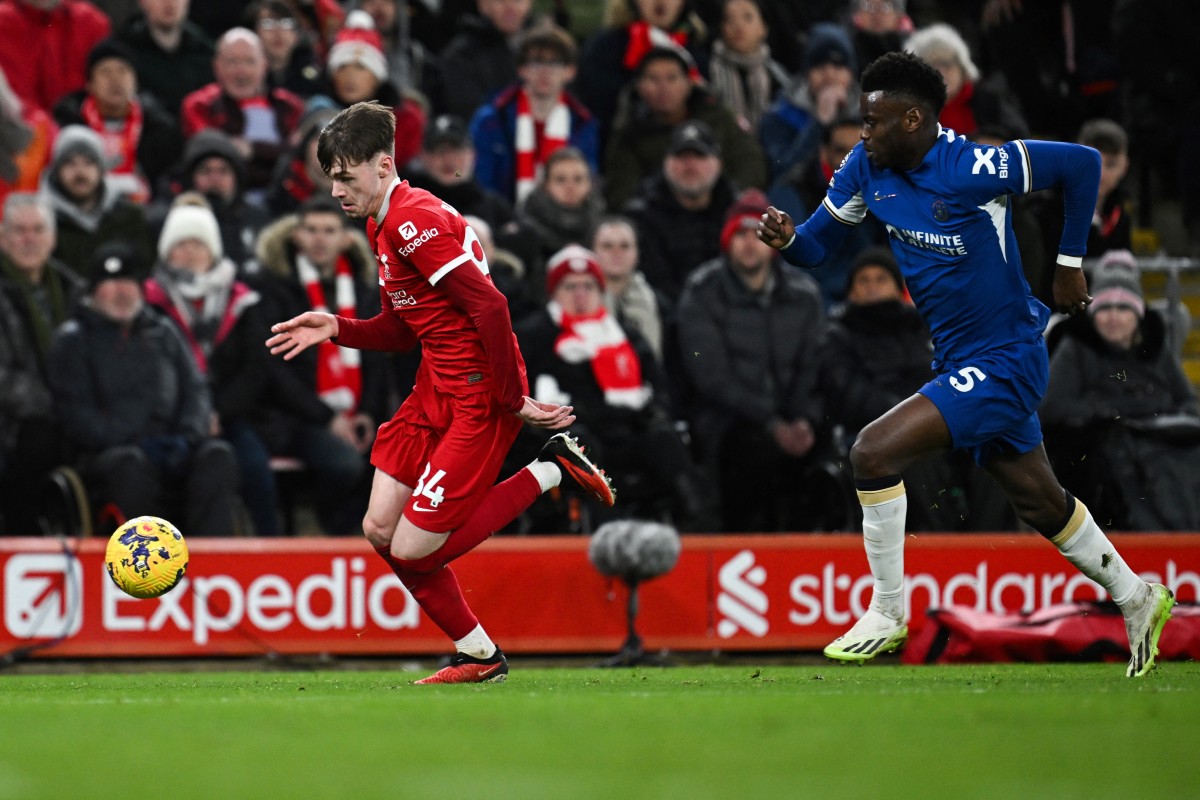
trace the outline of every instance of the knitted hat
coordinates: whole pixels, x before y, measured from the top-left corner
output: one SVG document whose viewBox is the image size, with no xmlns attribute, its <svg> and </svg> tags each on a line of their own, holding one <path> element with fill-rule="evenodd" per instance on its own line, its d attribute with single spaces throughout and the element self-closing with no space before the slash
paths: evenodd
<svg viewBox="0 0 1200 800">
<path fill-rule="evenodd" d="M 92 256 L 89 273 L 90 279 L 89 287 L 93 292 L 103 281 L 117 279 L 130 279 L 140 282 L 146 275 L 148 265 L 139 251 L 126 243 L 114 240 L 101 245 Z"/>
<path fill-rule="evenodd" d="M 52 170 L 56 170 L 65 161 L 72 156 L 79 154 L 84 155 L 100 166 L 105 166 L 104 149 L 103 142 L 98 134 L 90 128 L 84 125 L 68 125 L 61 130 L 54 144 L 52 152 Z"/>
<path fill-rule="evenodd" d="M 602 291 L 606 284 L 605 277 L 595 253 L 577 244 L 570 244 L 553 254 L 548 261 L 546 269 L 547 277 L 546 291 L 548 295 L 553 295 L 560 282 L 570 274 L 591 274 L 597 281 Z"/>
<path fill-rule="evenodd" d="M 94 67 L 100 62 L 107 59 L 114 58 L 124 61 L 131 68 L 135 68 L 135 56 L 131 49 L 116 38 L 111 37 L 100 41 L 92 48 L 87 57 L 85 74 L 90 79 Z"/>
<path fill-rule="evenodd" d="M 848 34 L 841 26 L 833 23 L 819 23 L 813 25 L 805 51 L 803 66 L 804 72 L 826 64 L 832 64 L 849 68 L 851 72 L 858 73 L 854 49 Z"/>
<path fill-rule="evenodd" d="M 857 273 L 866 267 L 873 266 L 885 269 L 894 279 L 902 294 L 905 290 L 905 286 L 901 271 L 890 248 L 886 246 L 870 246 L 861 251 L 852 263 L 847 275 L 846 292 L 849 293 Z"/>
<path fill-rule="evenodd" d="M 327 68 L 330 75 L 334 74 L 340 67 L 350 64 L 357 64 L 367 69 L 380 81 L 384 81 L 388 74 L 388 67 L 381 38 L 370 15 L 361 10 L 354 10 L 346 18 L 345 25 L 336 36 L 327 58 Z"/>
<path fill-rule="evenodd" d="M 720 234 L 720 244 L 722 252 L 728 252 L 732 237 L 740 230 L 757 228 L 770 203 L 766 195 L 756 189 L 747 189 L 739 195 L 727 213 Z"/>
<path fill-rule="evenodd" d="M 212 254 L 214 261 L 223 258 L 223 250 L 220 232 L 216 218 L 210 209 L 204 206 L 190 205 L 177 205 L 171 209 L 166 218 L 158 242 L 158 254 L 161 260 L 166 261 L 170 250 L 177 244 L 188 239 L 196 239 L 206 245 Z"/>
<path fill-rule="evenodd" d="M 1101 308 L 1114 306 L 1130 308 L 1142 319 L 1145 314 L 1145 301 L 1136 259 L 1129 250 L 1113 250 L 1105 253 L 1096 265 L 1090 288 L 1093 299 L 1088 312 L 1093 314 Z"/>
</svg>

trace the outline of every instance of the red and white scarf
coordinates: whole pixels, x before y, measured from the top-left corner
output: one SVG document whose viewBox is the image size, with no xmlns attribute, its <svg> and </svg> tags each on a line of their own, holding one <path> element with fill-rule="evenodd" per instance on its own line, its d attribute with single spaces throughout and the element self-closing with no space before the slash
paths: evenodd
<svg viewBox="0 0 1200 800">
<path fill-rule="evenodd" d="M 145 202 L 149 197 L 149 187 L 137 164 L 137 151 L 143 131 L 144 119 L 142 107 L 136 99 L 131 101 L 129 111 L 119 128 L 111 124 L 101 114 L 94 99 L 89 95 L 84 98 L 81 108 L 81 113 L 88 127 L 98 133 L 103 143 L 108 174 L 120 186 L 122 193 L 128 195 L 136 202 Z"/>
<path fill-rule="evenodd" d="M 556 354 L 566 362 L 574 364 L 590 361 L 594 376 L 609 405 L 629 407 L 636 410 L 645 407 L 652 395 L 652 389 L 644 384 L 640 360 L 621 327 L 611 313 L 603 307 L 587 315 L 568 315 L 559 304 L 552 302 L 547 305 L 551 316 L 562 330 L 555 344 Z"/>
<path fill-rule="evenodd" d="M 334 411 L 349 415 L 357 410 L 361 399 L 362 383 L 359 350 L 341 347 L 330 341 L 325 341 L 318 346 L 317 395 Z M 338 257 L 335 267 L 335 288 L 336 314 L 348 318 L 357 318 L 354 284 L 349 259 L 344 255 Z M 301 255 L 296 262 L 298 276 L 307 293 L 312 311 L 330 311 L 321 282 L 318 269 L 310 260 Z"/>
<path fill-rule="evenodd" d="M 571 131 L 571 117 L 565 98 L 561 95 L 543 122 L 539 136 L 538 124 L 533 116 L 528 96 L 523 89 L 519 89 L 516 98 L 516 128 L 515 132 L 516 174 L 515 198 L 518 204 L 534 190 L 542 174 L 546 159 L 553 153 L 568 144 Z"/>
</svg>

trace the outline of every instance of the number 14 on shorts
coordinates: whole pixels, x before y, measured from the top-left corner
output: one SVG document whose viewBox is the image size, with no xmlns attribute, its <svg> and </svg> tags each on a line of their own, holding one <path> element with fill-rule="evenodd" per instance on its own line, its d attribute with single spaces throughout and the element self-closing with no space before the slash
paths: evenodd
<svg viewBox="0 0 1200 800">
<path fill-rule="evenodd" d="M 435 510 L 444 499 L 444 491 L 438 484 L 445 476 L 445 470 L 439 470 L 430 477 L 432 465 L 428 462 L 414 490 L 413 510 L 418 511 Z M 422 508 L 417 500 L 422 497 L 427 498 L 429 502 L 430 508 Z"/>
</svg>

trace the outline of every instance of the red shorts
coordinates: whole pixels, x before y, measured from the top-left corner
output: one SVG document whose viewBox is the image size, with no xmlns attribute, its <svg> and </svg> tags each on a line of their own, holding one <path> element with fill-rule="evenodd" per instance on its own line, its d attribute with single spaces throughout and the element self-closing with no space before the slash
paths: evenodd
<svg viewBox="0 0 1200 800">
<path fill-rule="evenodd" d="M 476 509 L 495 482 L 504 460 L 523 423 L 519 417 L 502 411 L 489 391 L 456 396 L 432 386 L 418 385 L 389 421 L 380 426 L 372 449 L 371 464 L 414 490 L 404 513 L 408 520 L 421 529 L 436 532 L 447 532 L 461 527 Z"/>
</svg>

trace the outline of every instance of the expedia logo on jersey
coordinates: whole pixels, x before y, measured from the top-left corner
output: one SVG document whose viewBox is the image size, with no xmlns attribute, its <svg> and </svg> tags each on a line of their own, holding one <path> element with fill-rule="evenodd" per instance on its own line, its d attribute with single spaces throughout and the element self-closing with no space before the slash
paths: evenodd
<svg viewBox="0 0 1200 800">
<path fill-rule="evenodd" d="M 416 298 L 403 289 L 398 290 L 388 290 L 387 294 L 394 310 L 398 310 L 407 306 L 415 306 L 417 302 Z"/>
<path fill-rule="evenodd" d="M 409 243 L 399 248 L 397 252 L 403 256 L 410 256 L 420 246 L 439 234 L 437 227 L 422 230 L 418 235 L 414 224 L 409 221 L 400 226 L 399 231 L 404 238 Z"/>
</svg>

